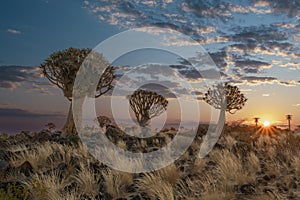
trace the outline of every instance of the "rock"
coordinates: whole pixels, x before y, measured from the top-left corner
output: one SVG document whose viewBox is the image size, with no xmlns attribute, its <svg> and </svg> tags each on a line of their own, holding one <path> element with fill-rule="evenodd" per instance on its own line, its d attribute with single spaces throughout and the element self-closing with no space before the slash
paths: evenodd
<svg viewBox="0 0 300 200">
<path fill-rule="evenodd" d="M 32 166 L 29 161 L 25 161 L 22 165 L 17 168 L 17 170 L 18 170 L 26 176 L 29 177 L 32 172 L 33 174 L 33 170 L 34 171 Z"/>
<path fill-rule="evenodd" d="M 276 175 L 275 174 L 271 174 L 270 177 L 272 179 L 276 179 Z"/>
<path fill-rule="evenodd" d="M 10 165 L 7 161 L 1 160 L 0 161 L 0 170 L 1 172 L 7 169 Z"/>
<path fill-rule="evenodd" d="M 9 152 L 3 148 L 0 148 L 0 160 L 7 160 L 5 161 L 9 160 L 9 156 L 10 158 L 9 153 Z"/>
<path fill-rule="evenodd" d="M 78 183 L 77 182 L 73 182 L 64 187 L 64 191 L 66 192 L 70 192 L 75 191 L 78 186 Z"/>
<path fill-rule="evenodd" d="M 57 170 L 60 172 L 62 172 L 66 170 L 68 166 L 66 165 L 68 164 L 62 163 L 61 163 L 54 169 Z"/>
<path fill-rule="evenodd" d="M 207 165 L 210 166 L 216 166 L 216 162 L 213 161 L 211 160 L 207 162 Z"/>
<path fill-rule="evenodd" d="M 256 182 L 264 186 L 267 186 L 268 184 L 268 182 L 263 179 L 264 178 L 258 177 L 256 180 Z"/>
<path fill-rule="evenodd" d="M 252 184 L 243 184 L 245 185 L 241 185 L 240 188 L 241 193 L 249 195 L 251 195 L 255 193 L 255 186 Z"/>
<path fill-rule="evenodd" d="M 288 188 L 292 188 L 297 189 L 297 183 L 293 180 L 291 180 L 288 186 Z"/>
<path fill-rule="evenodd" d="M 271 177 L 267 175 L 264 175 L 263 178 L 265 181 L 270 181 L 271 179 Z"/>
</svg>

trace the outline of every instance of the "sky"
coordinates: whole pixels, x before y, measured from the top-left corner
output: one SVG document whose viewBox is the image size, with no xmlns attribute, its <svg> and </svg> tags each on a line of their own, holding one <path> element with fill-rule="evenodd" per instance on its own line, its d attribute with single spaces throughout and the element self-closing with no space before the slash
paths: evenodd
<svg viewBox="0 0 300 200">
<path fill-rule="evenodd" d="M 285 114 L 293 114 L 292 123 L 294 128 L 300 124 L 300 67 L 299 63 L 300 57 L 299 43 L 300 39 L 300 2 L 296 0 L 251 0 L 237 1 L 221 0 L 217 1 L 207 0 L 190 1 L 184 0 L 160 0 L 156 1 L 128 0 L 88 0 L 82 1 L 72 0 L 34 0 L 26 1 L 8 0 L 2 2 L 0 10 L 0 90 L 1 94 L 0 105 L 0 132 L 16 133 L 23 130 L 36 131 L 43 129 L 46 123 L 53 122 L 60 128 L 64 123 L 70 103 L 58 88 L 50 84 L 48 80 L 42 76 L 38 67 L 51 53 L 71 47 L 82 48 L 95 48 L 98 44 L 115 35 L 134 28 L 140 28 L 146 32 L 149 26 L 177 31 L 193 39 L 193 44 L 174 37 L 165 38 L 165 42 L 177 48 L 181 48 L 186 46 L 201 45 L 214 62 L 223 79 L 238 86 L 248 99 L 244 108 L 233 115 L 227 114 L 227 121 L 243 121 L 247 123 L 253 123 L 253 117 L 260 117 L 262 122 L 267 119 L 273 124 L 285 127 L 286 123 Z M 196 76 L 191 66 L 184 65 L 179 56 L 159 50 L 144 49 L 121 56 L 111 64 L 123 68 L 142 65 L 149 63 L 162 63 L 178 70 L 188 83 L 195 84 L 203 82 L 203 78 Z M 169 96 L 170 108 L 167 114 L 170 121 L 178 120 L 179 113 L 177 100 Z M 111 115 L 109 98 L 103 97 L 97 99 L 97 112 Z M 209 107 L 204 102 L 200 102 L 202 115 L 201 122 L 210 120 Z M 183 85 L 179 81 L 175 81 L 169 89 L 178 93 L 182 92 Z M 189 91 L 200 95 L 208 89 L 204 88 Z M 191 57 L 189 61 L 199 61 L 199 57 Z M 190 121 L 197 121 L 194 116 L 190 116 Z M 112 48 L 118 49 L 120 44 L 115 44 Z"/>
</svg>

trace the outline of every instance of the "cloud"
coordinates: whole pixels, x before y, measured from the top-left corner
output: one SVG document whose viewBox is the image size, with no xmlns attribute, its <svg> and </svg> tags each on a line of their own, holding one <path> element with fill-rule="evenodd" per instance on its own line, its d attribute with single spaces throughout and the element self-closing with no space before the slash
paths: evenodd
<svg viewBox="0 0 300 200">
<path fill-rule="evenodd" d="M 189 36 L 205 47 L 216 64 L 221 74 L 229 80 L 233 80 L 238 83 L 245 82 L 253 84 L 276 82 L 281 85 L 292 86 L 296 81 L 285 70 L 280 68 L 292 61 L 299 64 L 300 55 L 299 42 L 300 42 L 299 31 L 300 27 L 299 25 L 300 1 L 294 0 L 289 1 L 283 0 L 256 0 L 236 1 L 218 0 L 220 1 L 206 0 L 193 1 L 181 0 L 166 1 L 162 0 L 153 1 L 127 0 L 116 0 L 112 1 L 108 0 L 99 1 L 93 0 L 85 1 L 86 8 L 101 20 L 125 28 L 154 26 L 161 28 L 167 28 L 178 31 Z M 170 45 L 179 46 L 196 44 L 191 44 L 186 41 L 181 41 L 177 38 L 165 38 Z M 201 80 L 191 69 L 180 69 L 183 75 L 193 80 Z M 290 70 L 298 71 L 296 66 L 289 66 Z M 273 62 L 275 58 L 281 62 Z"/>
<path fill-rule="evenodd" d="M 27 82 L 31 81 L 36 78 L 40 78 L 41 77 L 40 72 L 38 67 L 34 67 L 16 66 L 0 66 L 0 87 L 2 88 L 13 89 L 25 82 Z"/>
<path fill-rule="evenodd" d="M 238 67 L 248 67 L 263 68 L 268 68 L 272 65 L 266 62 L 254 60 L 246 59 L 243 60 L 237 60 L 235 61 L 235 65 Z"/>
<path fill-rule="evenodd" d="M 262 82 L 267 83 L 272 83 L 277 81 L 278 79 L 275 77 L 266 77 L 250 76 L 245 76 L 240 79 L 248 82 L 251 83 L 260 83 Z"/>
<path fill-rule="evenodd" d="M 34 91 L 44 94 L 48 95 L 52 94 L 49 90 L 50 83 L 46 80 L 44 79 L 42 75 L 39 67 L 19 66 L 0 66 L 0 88 L 2 88 L 12 90 L 17 88 L 18 87 L 23 87 L 27 92 Z"/>
<path fill-rule="evenodd" d="M 22 83 L 33 79 L 34 78 L 39 78 L 40 76 L 37 71 L 38 71 L 38 68 L 36 67 L 15 66 L 14 66 L 0 66 L 0 87 L 9 89 L 13 89 L 15 88 Z"/>
<path fill-rule="evenodd" d="M 52 114 L 50 114 L 36 113 L 21 109 L 17 108 L 0 108 L 0 117 L 22 117 L 31 118 L 48 117 L 64 117 L 64 115 L 56 113 Z"/>
<path fill-rule="evenodd" d="M 291 106 L 297 107 L 300 107 L 300 103 L 299 104 L 295 104 Z"/>
<path fill-rule="evenodd" d="M 21 31 L 14 29 L 7 29 L 7 32 L 13 34 L 17 34 L 15 35 L 20 34 L 21 34 Z"/>
<path fill-rule="evenodd" d="M 293 17 L 299 15 L 300 13 L 300 2 L 297 0 L 288 0 L 290 1 L 282 0 L 263 0 L 265 1 L 260 0 L 257 2 L 264 2 L 268 3 L 271 8 L 272 8 L 274 12 L 279 13 L 285 14 L 289 17 Z"/>
<path fill-rule="evenodd" d="M 140 89 L 152 91 L 157 93 L 158 94 L 159 94 L 166 98 L 176 98 L 176 94 L 172 93 L 171 89 L 163 86 L 159 84 L 155 84 L 151 83 L 152 84 L 147 84 L 142 86 L 141 88 L 140 86 Z"/>
<path fill-rule="evenodd" d="M 228 67 L 227 59 L 227 55 L 226 51 L 222 50 L 222 51 L 210 53 L 210 57 L 211 57 L 218 68 L 223 72 L 227 71 Z"/>
</svg>

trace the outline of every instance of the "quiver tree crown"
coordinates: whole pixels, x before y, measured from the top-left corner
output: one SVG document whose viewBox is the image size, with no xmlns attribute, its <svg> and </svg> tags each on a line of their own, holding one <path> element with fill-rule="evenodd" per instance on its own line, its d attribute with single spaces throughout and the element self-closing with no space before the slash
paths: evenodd
<svg viewBox="0 0 300 200">
<path fill-rule="evenodd" d="M 89 72 L 86 73 L 86 77 L 85 81 L 92 80 L 97 80 L 98 82 L 96 89 L 92 87 L 95 83 L 89 82 L 89 88 L 82 88 L 82 93 L 89 91 L 89 93 L 93 93 L 93 96 L 98 97 L 104 94 L 113 88 L 112 83 L 115 77 L 114 74 L 114 70 L 105 59 L 101 53 L 95 52 L 90 49 L 86 48 L 82 49 L 70 48 L 65 50 L 56 52 L 51 54 L 41 65 L 42 72 L 45 77 L 52 83 L 58 86 L 62 90 L 64 95 L 67 99 L 71 101 L 73 93 L 73 88 L 76 76 L 81 65 L 89 65 Z M 103 75 L 99 70 L 103 69 L 104 65 L 104 70 Z M 93 76 L 99 76 L 94 79 L 90 77 Z M 102 67 L 98 67 L 101 65 Z"/>
<path fill-rule="evenodd" d="M 222 84 L 222 83 L 214 86 L 208 90 L 203 99 L 206 102 L 212 106 L 216 109 L 224 109 L 228 112 L 232 114 L 234 114 L 237 110 L 241 110 L 245 104 L 247 100 L 247 99 L 241 92 L 237 86 L 233 86 L 228 83 Z"/>
</svg>

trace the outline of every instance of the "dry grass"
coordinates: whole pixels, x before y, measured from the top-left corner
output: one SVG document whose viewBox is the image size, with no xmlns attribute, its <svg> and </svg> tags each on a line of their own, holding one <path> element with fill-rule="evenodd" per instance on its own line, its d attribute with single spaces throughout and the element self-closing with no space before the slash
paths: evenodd
<svg viewBox="0 0 300 200">
<path fill-rule="evenodd" d="M 62 191 L 64 184 L 58 173 L 53 173 L 47 176 L 45 175 L 39 175 L 35 174 L 32 178 L 33 179 L 24 182 L 28 187 L 32 195 L 32 199 L 35 200 L 54 200 L 61 199 L 62 195 L 61 191 Z"/>
<path fill-rule="evenodd" d="M 26 148 L 22 145 L 18 146 L 16 146 L 16 149 L 21 150 L 21 149 L 23 150 L 14 155 L 16 156 L 11 157 L 10 162 L 11 165 L 15 167 L 17 167 L 21 165 L 26 161 L 28 161 L 32 166 L 35 171 L 38 171 L 39 169 L 47 167 L 47 166 L 46 162 L 48 157 L 53 153 L 53 149 L 51 145 L 51 143 L 45 143 L 47 144 L 39 145 L 34 149 L 30 149 Z M 13 149 L 14 147 L 10 148 Z"/>
<path fill-rule="evenodd" d="M 172 163 L 172 164 L 166 167 L 155 172 L 155 174 L 165 181 L 173 186 L 177 186 L 175 185 L 178 184 L 181 178 L 182 174 L 179 169 L 178 170 L 174 163 Z"/>
<path fill-rule="evenodd" d="M 2 182 L 13 180 L 17 178 L 22 180 L 31 193 L 30 199 L 70 200 L 85 199 L 116 199 L 120 198 L 129 199 L 135 195 L 141 198 L 166 200 L 173 199 L 241 199 L 277 199 L 300 199 L 299 189 L 300 185 L 300 138 L 293 136 L 294 141 L 284 141 L 279 145 L 272 144 L 268 146 L 257 143 L 252 146 L 244 143 L 236 139 L 237 133 L 231 134 L 227 131 L 225 136 L 219 141 L 219 146 L 214 148 L 207 157 L 200 159 L 191 154 L 197 155 L 197 151 L 201 144 L 201 140 L 196 140 L 189 149 L 175 163 L 156 171 L 142 174 L 133 174 L 116 171 L 100 163 L 90 155 L 88 149 L 83 145 L 70 146 L 51 142 L 47 142 L 43 144 L 29 145 L 22 144 L 14 145 L 9 148 L 14 154 L 9 161 L 13 167 L 18 167 L 26 161 L 30 162 L 34 169 L 34 173 L 28 178 L 17 170 L 9 172 L 12 173 L 1 179 Z M 109 149 L 99 148 L 99 155 L 118 162 L 120 168 L 125 168 L 129 170 L 140 170 L 139 166 L 143 165 L 142 161 L 133 161 Z M 245 194 L 241 188 L 246 185 L 253 187 L 249 193 Z M 118 145 L 124 149 L 128 149 L 125 141 L 117 141 Z M 158 158 L 153 165 L 167 161 L 162 158 L 167 155 Z M 140 147 L 147 147 L 147 143 L 141 142 Z M 57 169 L 61 163 L 67 167 Z M 170 139 L 169 136 L 165 135 L 168 143 Z"/>
<path fill-rule="evenodd" d="M 292 160 L 291 164 L 292 168 L 295 170 L 295 174 L 299 179 L 300 177 L 300 159 L 299 155 L 296 155 L 292 157 Z"/>
<path fill-rule="evenodd" d="M 104 172 L 102 174 L 107 192 L 108 192 L 112 199 L 123 198 L 127 196 L 127 189 L 132 183 L 133 185 L 133 178 L 132 174 L 126 173 L 108 169 Z"/>
<path fill-rule="evenodd" d="M 247 164 L 246 166 L 249 172 L 253 174 L 256 172 L 260 171 L 261 170 L 260 165 L 260 161 L 258 157 L 256 156 L 254 152 L 250 152 L 250 153 L 247 159 Z"/>
<path fill-rule="evenodd" d="M 76 181 L 79 185 L 79 192 L 85 194 L 86 194 L 91 197 L 95 197 L 99 192 L 100 187 L 99 182 L 100 180 L 100 176 L 93 171 L 89 165 L 88 166 L 84 166 L 82 163 L 81 166 L 80 170 L 78 170 L 75 176 L 73 176 Z"/>
<path fill-rule="evenodd" d="M 148 173 L 144 175 L 144 177 L 137 179 L 137 183 L 136 185 L 138 192 L 146 193 L 151 199 L 169 200 L 173 200 L 175 199 L 172 185 L 166 181 L 162 179 L 163 178 L 159 176 L 152 173 Z"/>
</svg>

